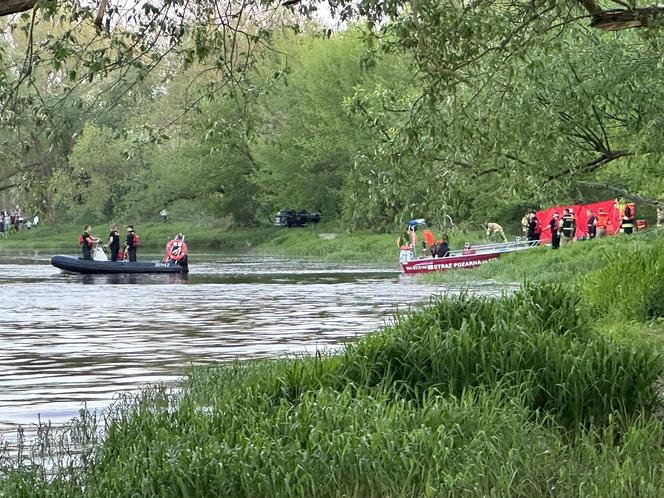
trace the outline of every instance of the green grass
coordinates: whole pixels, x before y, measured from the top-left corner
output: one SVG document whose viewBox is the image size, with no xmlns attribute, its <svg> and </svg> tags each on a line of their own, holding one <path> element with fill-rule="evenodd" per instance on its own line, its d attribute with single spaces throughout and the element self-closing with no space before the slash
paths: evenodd
<svg viewBox="0 0 664 498">
<path fill-rule="evenodd" d="M 313 226 L 300 229 L 281 230 L 257 248 L 259 252 L 269 253 L 271 252 L 294 257 L 302 256 L 318 258 L 324 260 L 351 261 L 391 263 L 398 268 L 398 260 L 397 233 L 379 234 L 371 232 L 357 232 L 349 233 L 342 231 L 328 232 L 326 227 Z M 452 247 L 463 247 L 465 240 L 475 243 L 481 241 L 481 233 L 452 230 L 447 235 Z M 326 234 L 332 234 L 334 238 L 325 239 Z M 422 245 L 418 241 L 418 250 L 422 250 Z"/>
<path fill-rule="evenodd" d="M 190 369 L 174 393 L 157 386 L 120 400 L 100 420 L 83 411 L 81 418 L 58 430 L 43 426 L 37 444 L 17 455 L 0 454 L 0 497 L 126 497 L 294 496 L 299 497 L 526 496 L 664 496 L 664 450 L 662 446 L 661 381 L 664 370 L 664 320 L 662 310 L 664 271 L 664 238 L 656 232 L 634 237 L 585 242 L 557 251 L 542 249 L 502 258 L 493 264 L 492 278 L 522 281 L 528 276 L 540 283 L 527 283 L 517 292 L 496 298 L 468 296 L 443 297 L 423 309 L 397 316 L 394 324 L 349 344 L 341 354 L 241 362 Z M 387 235 L 346 234 L 321 244 L 316 230 L 280 231 L 264 249 L 316 253 L 323 246 L 337 256 L 351 250 L 387 255 L 394 241 Z M 490 266 L 459 274 L 481 277 Z"/>
<path fill-rule="evenodd" d="M 263 228 L 232 230 L 224 225 L 213 225 L 202 223 L 198 224 L 193 222 L 153 223 L 142 225 L 135 225 L 135 229 L 139 234 L 142 248 L 161 249 L 178 233 L 184 233 L 191 252 L 203 249 L 228 250 L 246 250 L 263 242 L 279 232 L 274 228 Z M 63 225 L 51 226 L 45 225 L 37 228 L 19 232 L 0 239 L 0 249 L 67 249 L 71 251 L 79 251 L 78 239 L 83 230 L 83 226 Z M 93 233 L 100 237 L 106 243 L 110 227 L 93 226 Z M 122 225 L 119 229 L 122 238 L 126 232 L 126 228 Z"/>
<path fill-rule="evenodd" d="M 528 284 L 519 292 L 498 298 L 459 297 L 443 298 L 422 310 L 398 317 L 395 324 L 349 345 L 342 354 L 244 362 L 191 369 L 174 394 L 158 386 L 116 403 L 101 420 L 88 416 L 57 432 L 44 431 L 37 448 L 47 448 L 46 455 L 65 455 L 45 472 L 43 451 L 26 458 L 0 462 L 0 497 L 107 497 L 318 496 L 322 497 L 503 496 L 661 496 L 664 492 L 664 451 L 661 446 L 662 426 L 657 417 L 659 380 L 664 369 L 661 357 L 640 338 L 603 331 L 594 307 L 586 306 L 584 286 Z M 78 447 L 78 467 L 66 464 Z"/>
<path fill-rule="evenodd" d="M 494 280 L 508 282 L 522 282 L 526 280 L 534 282 L 552 282 L 571 283 L 576 282 L 582 277 L 593 271 L 606 267 L 612 254 L 616 254 L 624 250 L 638 252 L 654 244 L 664 243 L 664 230 L 653 230 L 639 233 L 630 237 L 616 236 L 586 241 L 578 241 L 572 245 L 553 250 L 549 247 L 541 247 L 511 254 L 507 254 L 471 270 L 428 273 L 419 278 L 429 283 L 462 282 L 481 280 Z"/>
</svg>

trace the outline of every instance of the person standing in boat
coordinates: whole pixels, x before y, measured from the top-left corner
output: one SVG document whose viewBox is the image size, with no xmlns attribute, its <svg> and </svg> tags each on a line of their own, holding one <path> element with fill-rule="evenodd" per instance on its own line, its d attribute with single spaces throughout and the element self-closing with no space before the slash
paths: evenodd
<svg viewBox="0 0 664 498">
<path fill-rule="evenodd" d="M 139 242 L 138 234 L 134 230 L 133 225 L 127 225 L 127 235 L 125 245 L 125 252 L 128 256 L 129 262 L 136 262 L 137 259 L 136 254 L 138 244 L 139 246 Z"/>
<path fill-rule="evenodd" d="M 410 235 L 410 229 L 406 233 L 401 235 L 397 240 L 397 245 L 400 249 L 399 262 L 404 263 L 410 261 L 414 259 L 413 247 L 411 244 L 412 239 Z"/>
<path fill-rule="evenodd" d="M 167 263 L 172 261 L 177 263 L 181 266 L 186 269 L 188 268 L 188 251 L 186 243 L 184 241 L 184 234 L 178 233 L 175 238 L 169 241 L 166 247 L 166 254 L 163 261 Z"/>
<path fill-rule="evenodd" d="M 435 249 L 436 251 L 435 256 L 439 258 L 441 258 L 449 255 L 449 246 L 445 236 L 442 236 L 440 240 L 436 242 Z"/>
<path fill-rule="evenodd" d="M 423 248 L 424 252 L 426 252 L 428 256 L 434 256 L 435 250 L 434 246 L 435 244 L 435 240 L 433 232 L 428 228 L 423 229 Z"/>
<path fill-rule="evenodd" d="M 111 261 L 116 262 L 118 259 L 118 255 L 120 248 L 120 236 L 116 224 L 111 224 L 108 244 L 111 254 Z"/>
<path fill-rule="evenodd" d="M 90 225 L 86 225 L 83 232 L 79 238 L 79 243 L 81 247 L 82 253 L 82 259 L 87 260 L 92 260 L 92 248 L 94 244 L 101 242 L 102 240 L 92 235 L 92 228 Z"/>
</svg>

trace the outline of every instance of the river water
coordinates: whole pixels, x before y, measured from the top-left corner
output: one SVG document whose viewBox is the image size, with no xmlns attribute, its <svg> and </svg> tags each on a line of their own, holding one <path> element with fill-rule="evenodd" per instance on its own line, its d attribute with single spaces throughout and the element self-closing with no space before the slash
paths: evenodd
<svg viewBox="0 0 664 498">
<path fill-rule="evenodd" d="M 388 322 L 397 310 L 405 310 L 416 304 L 428 302 L 433 294 L 460 291 L 456 288 L 436 288 L 400 275 L 396 265 L 336 264 L 243 254 L 238 255 L 218 254 L 196 255 L 191 259 L 189 276 L 157 275 L 88 276 L 62 273 L 49 264 L 50 253 L 0 253 L 0 435 L 14 432 L 17 426 L 31 426 L 40 418 L 58 424 L 75 417 L 83 406 L 92 409 L 107 406 L 118 392 L 132 392 L 142 384 L 159 382 L 174 383 L 189 365 L 249 358 L 272 357 L 336 348 Z M 496 291 L 490 287 L 479 287 L 478 291 Z"/>
</svg>

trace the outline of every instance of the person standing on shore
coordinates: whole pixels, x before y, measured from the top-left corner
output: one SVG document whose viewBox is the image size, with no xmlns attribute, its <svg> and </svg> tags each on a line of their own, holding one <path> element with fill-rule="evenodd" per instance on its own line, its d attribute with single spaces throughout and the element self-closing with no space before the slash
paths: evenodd
<svg viewBox="0 0 664 498">
<path fill-rule="evenodd" d="M 559 229 L 559 213 L 554 213 L 548 225 L 551 232 L 551 249 L 558 249 L 560 245 L 560 235 L 558 231 Z"/>
<path fill-rule="evenodd" d="M 118 259 L 118 255 L 120 248 L 120 236 L 116 224 L 112 224 L 110 228 L 109 239 L 108 244 L 111 254 L 111 261 L 116 262 Z"/>
<path fill-rule="evenodd" d="M 539 241 L 541 233 L 541 226 L 536 214 L 534 211 L 529 214 L 527 229 L 527 240 L 531 242 L 535 241 Z"/>
<path fill-rule="evenodd" d="M 592 239 L 596 237 L 597 231 L 597 218 L 592 210 L 588 209 L 586 213 L 587 215 L 587 238 Z"/>
<path fill-rule="evenodd" d="M 572 210 L 567 208 L 564 211 L 562 218 L 560 222 L 560 229 L 562 237 L 561 240 L 561 245 L 565 246 L 566 245 L 573 243 L 576 231 L 576 219 Z"/>
<path fill-rule="evenodd" d="M 624 214 L 621 221 L 620 229 L 621 233 L 629 235 L 633 234 L 634 224 L 634 219 L 631 208 L 627 206 L 624 211 Z"/>
<path fill-rule="evenodd" d="M 597 230 L 596 234 L 598 238 L 604 238 L 607 234 L 607 230 L 609 222 L 609 216 L 607 212 L 603 208 L 599 208 L 597 216 L 596 225 L 596 230 Z"/>
</svg>

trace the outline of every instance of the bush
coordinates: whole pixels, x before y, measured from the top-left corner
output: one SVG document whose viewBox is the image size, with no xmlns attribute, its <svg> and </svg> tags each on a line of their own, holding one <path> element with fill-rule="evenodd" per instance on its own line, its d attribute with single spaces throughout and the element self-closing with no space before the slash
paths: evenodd
<svg viewBox="0 0 664 498">
<path fill-rule="evenodd" d="M 612 413 L 634 414 L 654 409 L 657 402 L 654 384 L 663 370 L 659 357 L 647 349 L 587 333 L 577 294 L 556 285 L 530 285 L 514 295 L 495 299 L 473 297 L 445 298 L 429 308 L 402 319 L 392 328 L 349 346 L 344 354 L 343 375 L 358 385 L 394 389 L 404 396 L 418 396 L 430 389 L 459 396 L 469 388 L 480 386 L 495 388 L 524 388 L 526 402 L 532 411 L 551 413 L 563 426 L 572 427 L 593 422 L 605 423 Z"/>
<path fill-rule="evenodd" d="M 596 316 L 622 321 L 644 321 L 664 317 L 664 241 L 655 241 L 648 247 L 628 247 L 614 253 L 605 253 L 605 263 L 602 268 L 588 275 L 583 284 L 584 293 Z"/>
</svg>

